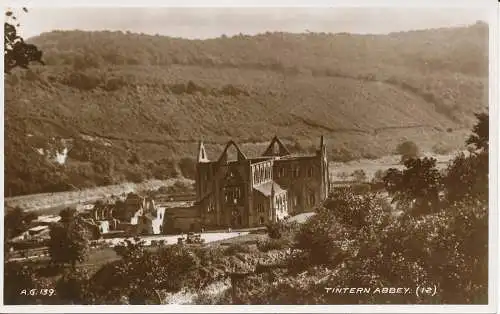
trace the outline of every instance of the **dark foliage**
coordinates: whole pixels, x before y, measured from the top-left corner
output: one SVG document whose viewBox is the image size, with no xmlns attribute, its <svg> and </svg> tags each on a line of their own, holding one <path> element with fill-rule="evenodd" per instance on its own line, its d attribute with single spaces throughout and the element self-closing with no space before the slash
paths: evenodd
<svg viewBox="0 0 500 314">
<path fill-rule="evenodd" d="M 468 157 L 463 153 L 459 154 L 451 163 L 447 168 L 446 175 L 443 182 L 445 187 L 446 199 L 450 202 L 454 202 L 469 198 L 478 199 L 485 201 L 488 201 L 488 191 L 489 181 L 488 170 L 489 166 L 488 164 L 489 160 L 487 151 L 476 154 L 472 154 Z"/>
<path fill-rule="evenodd" d="M 396 151 L 397 154 L 401 155 L 401 162 L 404 163 L 407 159 L 417 158 L 419 153 L 419 150 L 417 146 L 414 142 L 410 141 L 405 141 L 397 146 Z"/>
<path fill-rule="evenodd" d="M 26 212 L 22 209 L 18 207 L 14 208 L 6 208 L 6 212 L 4 218 L 4 238 L 9 239 L 19 235 L 26 230 L 31 222 L 37 218 L 37 213 L 33 212 Z"/>
<path fill-rule="evenodd" d="M 52 224 L 50 228 L 49 255 L 50 254 L 52 263 L 63 265 L 68 264 L 74 269 L 77 263 L 85 261 L 86 260 L 89 248 L 89 241 L 92 236 L 91 232 L 82 220 L 82 219 L 76 216 L 76 211 L 73 209 L 66 209 L 60 212 L 61 219 L 60 222 Z"/>
<path fill-rule="evenodd" d="M 48 279 L 40 275 L 37 267 L 29 263 L 23 264 L 16 262 L 4 262 L 4 283 L 3 292 L 5 305 L 12 305 L 47 304 L 56 304 L 58 301 L 57 293 L 54 287 Z"/>
<path fill-rule="evenodd" d="M 271 239 L 259 241 L 257 243 L 257 248 L 262 252 L 268 252 L 274 250 L 282 250 L 290 247 L 293 245 L 287 239 L 281 238 L 271 238 Z"/>
<path fill-rule="evenodd" d="M 473 145 L 475 151 L 471 152 L 468 156 L 462 153 L 457 156 L 448 167 L 446 176 L 444 179 L 444 183 L 447 200 L 452 203 L 466 199 L 475 199 L 487 202 L 488 198 L 489 162 L 489 153 L 488 149 L 489 137 L 489 114 L 476 114 L 478 121 L 472 130 L 473 134 L 467 139 L 467 144 Z"/>
<path fill-rule="evenodd" d="M 196 163 L 194 159 L 193 158 L 185 157 L 187 158 L 182 158 L 179 162 L 179 166 L 181 174 L 185 177 L 191 179 L 195 179 L 196 177 Z"/>
<path fill-rule="evenodd" d="M 237 253 L 250 253 L 251 251 L 250 247 L 247 245 L 245 245 L 236 243 L 229 246 L 224 250 L 224 254 L 227 255 L 234 255 Z"/>
<path fill-rule="evenodd" d="M 277 239 L 281 238 L 282 234 L 281 235 L 282 228 L 282 224 L 278 223 L 272 223 L 267 226 L 267 230 L 268 234 L 271 239 Z"/>
<path fill-rule="evenodd" d="M 136 242 L 130 242 L 120 254 L 124 257 L 119 261 L 105 266 L 90 279 L 91 285 L 90 297 L 93 304 L 116 304 L 124 295 L 128 298 L 131 304 L 155 304 L 160 302 L 157 290 L 164 290 L 176 292 L 182 288 L 193 284 L 199 279 L 193 275 L 200 261 L 196 254 L 184 247 L 175 245 L 162 248 L 157 254 L 140 248 L 140 244 Z"/>
<path fill-rule="evenodd" d="M 41 64 L 46 64 L 42 60 L 42 52 L 35 45 L 26 43 L 22 37 L 18 35 L 17 28 L 21 25 L 15 21 L 18 20 L 10 9 L 5 14 L 6 20 L 4 23 L 4 73 L 10 73 L 14 68 L 18 67 L 26 69 L 28 68 L 31 62 L 37 62 Z M 27 12 L 26 8 L 22 9 Z"/>
<path fill-rule="evenodd" d="M 86 302 L 87 294 L 89 290 L 89 281 L 90 275 L 84 270 L 78 269 L 76 270 L 65 271 L 59 280 L 57 281 L 56 286 L 58 296 L 64 303 L 75 304 L 85 304 Z"/>
<path fill-rule="evenodd" d="M 435 170 L 435 161 L 428 159 L 411 159 L 406 162 L 407 169 L 400 171 L 392 169 L 385 175 L 388 190 L 398 200 L 411 200 L 402 202 L 411 215 L 395 215 L 394 211 L 385 200 L 376 195 L 368 194 L 360 195 L 343 189 L 332 194 L 321 209 L 303 227 L 297 236 L 297 248 L 301 250 L 301 255 L 292 257 L 289 269 L 294 271 L 284 275 L 272 285 L 261 282 L 261 287 L 244 296 L 253 304 L 470 304 L 486 304 L 488 300 L 488 229 L 487 170 L 487 151 L 468 156 L 459 155 L 445 174 L 444 188 L 463 174 L 466 179 L 461 187 L 454 186 L 453 193 L 448 190 L 446 201 L 436 202 L 431 211 L 415 212 L 415 208 L 421 208 L 422 202 L 409 202 L 421 198 L 435 199 L 435 195 L 442 191 Z M 417 296 L 413 293 L 393 295 L 371 293 L 361 294 L 327 293 L 325 288 L 346 287 L 370 288 L 372 293 L 377 287 L 412 287 L 417 286 L 435 287 L 436 295 Z M 417 184 L 424 193 L 410 187 Z"/>
<path fill-rule="evenodd" d="M 478 123 L 474 126 L 473 130 L 473 134 L 467 139 L 466 143 L 474 146 L 476 150 L 484 151 L 488 151 L 489 135 L 489 115 L 486 113 L 477 113 L 476 116 Z"/>
<path fill-rule="evenodd" d="M 421 159 L 412 158 L 405 160 L 404 164 L 406 168 L 401 171 L 393 168 L 389 169 L 383 180 L 385 185 L 386 189 L 393 198 L 393 202 L 397 203 L 399 207 L 409 209 L 412 215 L 427 214 L 439 209 L 440 198 L 439 194 L 442 189 L 442 175 L 436 167 L 436 159 L 426 157 Z"/>
</svg>

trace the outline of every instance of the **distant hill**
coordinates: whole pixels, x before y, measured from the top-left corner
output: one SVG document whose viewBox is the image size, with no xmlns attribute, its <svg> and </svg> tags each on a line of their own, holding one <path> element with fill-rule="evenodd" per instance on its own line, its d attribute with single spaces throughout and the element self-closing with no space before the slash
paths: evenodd
<svg viewBox="0 0 500 314">
<path fill-rule="evenodd" d="M 226 140 L 235 139 L 250 156 L 260 153 L 269 139 L 276 134 L 284 139 L 294 151 L 313 151 L 320 135 L 325 135 L 332 160 L 346 160 L 362 157 L 371 158 L 392 153 L 397 144 L 406 139 L 415 141 L 422 149 L 444 151 L 459 148 L 474 121 L 473 113 L 487 109 L 488 25 L 479 23 L 468 27 L 406 32 L 382 35 L 268 33 L 255 36 L 238 36 L 204 40 L 192 40 L 116 32 L 55 31 L 29 39 L 43 50 L 47 65 L 13 73 L 5 79 L 5 117 L 6 195 L 67 190 L 126 181 L 139 181 L 152 177 L 163 179 L 179 174 L 192 175 L 193 163 L 184 157 L 195 157 L 197 141 L 203 139 L 208 143 L 209 157 L 216 158 Z"/>
</svg>

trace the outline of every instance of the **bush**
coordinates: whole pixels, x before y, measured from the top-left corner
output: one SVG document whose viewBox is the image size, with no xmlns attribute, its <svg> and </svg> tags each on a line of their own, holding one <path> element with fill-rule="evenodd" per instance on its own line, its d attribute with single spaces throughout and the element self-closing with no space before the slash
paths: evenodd
<svg viewBox="0 0 500 314">
<path fill-rule="evenodd" d="M 281 223 L 272 223 L 268 225 L 267 226 L 267 230 L 268 234 L 271 239 L 277 239 L 281 238 L 282 234 L 281 233 L 283 227 Z"/>
<path fill-rule="evenodd" d="M 97 76 L 81 72 L 71 72 L 66 78 L 63 83 L 71 87 L 76 88 L 80 90 L 87 91 L 92 90 L 98 87 L 101 83 L 101 78 Z"/>
<path fill-rule="evenodd" d="M 57 282 L 56 287 L 59 297 L 63 300 L 69 301 L 73 303 L 80 304 L 84 304 L 88 298 L 87 294 L 89 290 L 89 276 L 87 272 L 83 270 L 76 270 L 74 271 L 65 272 L 61 278 Z"/>
<path fill-rule="evenodd" d="M 125 171 L 125 177 L 127 180 L 128 181 L 135 183 L 140 183 L 144 181 L 147 178 L 143 170 L 136 168 L 129 168 L 129 169 Z"/>
<path fill-rule="evenodd" d="M 446 175 L 443 180 L 446 194 L 446 199 L 450 202 L 460 201 L 468 198 L 479 199 L 485 201 L 488 199 L 488 174 L 489 162 L 487 153 L 471 154 L 469 157 L 462 153 L 456 157 L 448 167 L 446 171 Z"/>
<path fill-rule="evenodd" d="M 353 176 L 355 181 L 360 182 L 365 182 L 367 180 L 367 176 L 364 170 L 362 169 L 358 169 L 353 172 L 352 175 Z"/>
<path fill-rule="evenodd" d="M 76 216 L 76 210 L 68 208 L 60 212 L 61 221 L 50 226 L 50 231 L 49 252 L 52 262 L 63 265 L 70 264 L 74 269 L 77 263 L 85 261 L 88 256 L 89 246 L 89 242 L 92 235 L 80 218 Z"/>
<path fill-rule="evenodd" d="M 436 167 L 436 159 L 427 157 L 420 159 L 416 159 L 412 158 L 408 159 L 404 162 L 406 168 L 401 171 L 394 168 L 389 169 L 384 179 L 384 184 L 388 193 L 393 197 L 393 202 L 397 202 L 398 206 L 412 212 L 413 215 L 427 214 L 434 211 L 439 210 L 440 201 L 439 194 L 442 188 L 442 179 L 440 171 Z"/>
<path fill-rule="evenodd" d="M 299 224 L 296 222 L 291 222 L 284 220 L 281 221 L 272 223 L 271 223 L 267 225 L 267 230 L 268 236 L 272 239 L 287 239 L 289 240 L 293 238 L 295 234 L 299 229 Z"/>
<path fill-rule="evenodd" d="M 257 248 L 262 252 L 266 252 L 274 250 L 282 250 L 287 248 L 290 247 L 290 243 L 288 240 L 284 239 L 270 239 L 268 240 L 261 240 L 257 242 Z"/>
<path fill-rule="evenodd" d="M 250 247 L 248 245 L 244 245 L 236 243 L 229 245 L 224 251 L 224 254 L 230 256 L 230 255 L 234 255 L 237 253 L 250 253 L 251 251 Z"/>
<path fill-rule="evenodd" d="M 103 85 L 103 89 L 107 91 L 115 91 L 127 86 L 127 82 L 122 78 L 109 78 Z"/>
<path fill-rule="evenodd" d="M 296 237 L 296 243 L 295 248 L 303 251 L 307 256 L 310 265 L 325 265 L 334 264 L 336 259 L 341 252 L 338 241 L 344 237 L 344 228 L 331 215 L 325 214 L 318 214 L 307 221 Z"/>
<path fill-rule="evenodd" d="M 390 207 L 384 199 L 372 193 L 364 194 L 360 195 L 349 189 L 334 191 L 329 198 L 325 201 L 324 206 L 318 210 L 317 214 L 309 219 L 302 227 L 296 238 L 296 243 L 295 247 L 305 253 L 311 265 L 327 265 L 334 266 L 341 262 L 349 252 L 345 250 L 350 240 L 354 242 L 362 231 L 375 226 L 386 224 L 391 216 Z"/>
<path fill-rule="evenodd" d="M 397 154 L 401 154 L 401 162 L 404 162 L 409 159 L 418 157 L 419 153 L 419 150 L 417 146 L 414 142 L 410 141 L 405 141 L 397 146 L 396 150 Z"/>
<path fill-rule="evenodd" d="M 444 155 L 448 154 L 452 151 L 451 147 L 447 146 L 444 144 L 437 144 L 432 147 L 432 151 L 436 154 L 440 155 Z"/>
<path fill-rule="evenodd" d="M 120 260 L 106 265 L 97 272 L 90 280 L 92 301 L 93 304 L 115 304 L 124 296 L 128 297 L 131 304 L 142 304 L 159 301 L 155 291 L 164 290 L 170 292 L 178 292 L 182 287 L 195 288 L 199 285 L 200 275 L 198 271 L 201 264 L 199 257 L 190 249 L 184 246 L 174 245 L 160 248 L 157 252 L 141 249 L 134 249 L 123 255 L 124 257 Z M 132 248 L 137 246 L 132 242 Z"/>
<path fill-rule="evenodd" d="M 380 190 L 384 189 L 384 183 L 383 179 L 388 171 L 380 169 L 375 172 L 373 177 L 371 181 L 371 184 L 372 190 L 377 191 L 375 190 Z"/>
<path fill-rule="evenodd" d="M 186 178 L 191 179 L 195 179 L 196 177 L 196 163 L 194 159 L 186 157 L 187 158 L 182 158 L 179 162 L 179 167 L 182 175 Z"/>
<path fill-rule="evenodd" d="M 54 283 L 50 280 L 39 275 L 39 271 L 38 266 L 28 262 L 23 263 L 13 262 L 6 262 L 4 265 L 4 287 L 3 292 L 4 300 L 4 304 L 9 305 L 51 304 L 54 304 L 54 302 L 58 302 L 57 294 L 54 288 Z M 35 295 L 30 295 L 30 289 L 37 289 L 39 293 Z"/>
</svg>

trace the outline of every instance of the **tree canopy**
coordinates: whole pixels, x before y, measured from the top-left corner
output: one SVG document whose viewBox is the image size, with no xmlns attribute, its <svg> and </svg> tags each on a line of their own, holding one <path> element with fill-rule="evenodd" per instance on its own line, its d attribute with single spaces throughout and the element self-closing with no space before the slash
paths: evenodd
<svg viewBox="0 0 500 314">
<path fill-rule="evenodd" d="M 16 67 L 27 69 L 31 62 L 37 62 L 41 64 L 45 64 L 42 59 L 43 53 L 33 44 L 27 44 L 22 37 L 18 35 L 18 28 L 20 24 L 16 22 L 17 18 L 14 14 L 12 10 L 7 10 L 5 13 L 6 20 L 4 23 L 4 73 L 9 73 Z M 25 8 L 23 8 L 24 13 L 29 11 Z"/>
</svg>

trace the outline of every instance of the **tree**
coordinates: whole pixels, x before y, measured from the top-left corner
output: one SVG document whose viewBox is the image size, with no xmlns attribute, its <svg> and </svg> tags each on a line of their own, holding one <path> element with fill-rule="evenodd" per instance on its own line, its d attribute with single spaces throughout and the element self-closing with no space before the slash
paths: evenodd
<svg viewBox="0 0 500 314">
<path fill-rule="evenodd" d="M 334 263 L 337 257 L 341 256 L 341 249 L 339 246 L 337 241 L 343 236 L 343 229 L 338 222 L 334 221 L 327 223 L 317 221 L 314 226 L 312 221 L 307 223 L 297 237 L 297 243 L 296 248 L 305 252 L 307 257 L 307 264 L 316 265 L 334 265 L 340 263 L 343 258 L 339 258 L 335 264 Z"/>
<path fill-rule="evenodd" d="M 9 73 L 16 67 L 27 69 L 31 61 L 32 62 L 37 62 L 41 64 L 45 64 L 42 60 L 42 52 L 35 45 L 26 43 L 22 37 L 18 35 L 17 28 L 21 24 L 16 23 L 17 19 L 12 10 L 7 10 L 6 14 L 6 20 L 4 23 L 4 73 Z M 23 8 L 24 13 L 29 11 L 25 8 Z"/>
<path fill-rule="evenodd" d="M 375 172 L 371 181 L 372 189 L 378 190 L 379 189 L 383 189 L 384 187 L 384 183 L 383 179 L 386 175 L 387 174 L 387 170 L 384 170 L 380 169 Z"/>
<path fill-rule="evenodd" d="M 51 225 L 50 230 L 49 252 L 52 262 L 58 264 L 70 264 L 74 270 L 77 262 L 82 262 L 86 259 L 89 247 L 89 240 L 91 236 L 82 219 L 76 215 L 76 210 L 67 208 L 69 209 L 62 210 L 60 214 L 61 218 L 61 222 Z"/>
<path fill-rule="evenodd" d="M 7 209 L 7 211 L 4 220 L 4 224 L 5 226 L 4 231 L 4 235 L 5 239 L 9 239 L 13 237 L 17 236 L 27 229 L 30 223 L 37 218 L 37 214 L 33 212 L 25 212 L 20 206 L 15 208 Z"/>
<path fill-rule="evenodd" d="M 476 113 L 475 115 L 478 120 L 477 124 L 473 128 L 472 132 L 473 132 L 467 140 L 466 144 L 475 146 L 476 150 L 487 151 L 489 146 L 489 115 L 486 113 Z"/>
<path fill-rule="evenodd" d="M 446 198 L 451 203 L 471 198 L 484 201 L 488 201 L 488 186 L 489 156 L 488 152 L 489 132 L 488 122 L 490 117 L 486 114 L 476 114 L 478 121 L 472 130 L 473 134 L 467 139 L 466 143 L 473 146 L 468 156 L 462 153 L 455 157 L 451 164 L 448 166 L 444 180 L 444 184 L 446 192 Z"/>
<path fill-rule="evenodd" d="M 367 180 L 367 176 L 364 170 L 362 169 L 358 169 L 353 172 L 352 175 L 354 177 L 355 181 L 360 182 L 365 182 Z"/>
<path fill-rule="evenodd" d="M 184 177 L 191 179 L 195 179 L 196 175 L 196 163 L 194 159 L 186 157 L 187 158 L 182 158 L 179 162 L 179 167 L 181 172 Z"/>
<path fill-rule="evenodd" d="M 63 274 L 56 284 L 56 288 L 58 293 L 58 297 L 64 301 L 68 301 L 72 304 L 84 304 L 88 298 L 89 288 L 89 280 L 90 276 L 86 270 L 71 270 L 63 273 Z"/>
<path fill-rule="evenodd" d="M 404 142 L 399 144 L 396 149 L 397 154 L 401 154 L 401 161 L 404 163 L 407 159 L 414 158 L 418 157 L 419 151 L 417 146 L 414 142 L 410 141 L 406 141 Z"/>
<path fill-rule="evenodd" d="M 355 197 L 347 193 L 336 195 L 331 204 L 339 204 L 326 211 L 322 211 L 308 221 L 299 235 L 299 246 L 308 258 L 308 262 L 302 264 L 302 268 L 295 271 L 285 273 L 271 285 L 265 284 L 256 294 L 249 296 L 251 304 L 262 304 L 262 300 L 268 304 L 421 304 L 426 303 L 465 304 L 487 304 L 488 288 L 488 219 L 487 203 L 471 200 L 453 204 L 435 213 L 415 217 L 407 216 L 395 216 L 378 202 L 367 202 L 364 218 L 366 223 L 360 228 L 353 226 L 346 213 L 358 212 Z M 435 296 L 416 296 L 415 293 L 396 295 L 368 294 L 347 294 L 325 293 L 325 288 L 344 287 L 366 287 L 374 291 L 375 287 L 408 286 L 412 285 L 431 286 L 435 285 L 439 293 Z M 291 256 L 291 265 L 295 267 L 300 265 L 296 256 Z M 319 266 L 311 267 L 311 261 L 322 262 Z M 332 209 L 342 207 L 346 209 L 338 211 Z"/>
<path fill-rule="evenodd" d="M 462 153 L 455 157 L 446 170 L 446 174 L 443 180 L 446 194 L 446 200 L 451 203 L 469 198 L 487 201 L 488 199 L 488 153 L 482 152 L 477 154 L 472 154 L 468 156 Z"/>
<path fill-rule="evenodd" d="M 181 288 L 195 285 L 199 280 L 197 271 L 201 261 L 193 251 L 186 247 L 175 245 L 162 248 L 156 253 L 142 248 L 141 242 L 136 240 L 129 241 L 118 250 L 122 256 L 121 260 L 107 265 L 97 272 L 91 279 L 92 295 L 98 299 L 97 303 L 111 304 L 117 301 L 125 295 L 131 304 L 159 304 L 160 298 L 158 291 L 163 290 L 171 292 L 178 292 Z"/>
<path fill-rule="evenodd" d="M 436 159 L 426 157 L 421 159 L 409 158 L 404 163 L 406 169 L 401 171 L 393 168 L 389 169 L 384 179 L 385 188 L 393 198 L 393 202 L 397 202 L 400 207 L 408 209 L 413 215 L 426 214 L 438 209 L 439 203 L 439 195 L 442 189 L 442 179 L 441 174 L 436 167 Z"/>
<path fill-rule="evenodd" d="M 394 215 L 383 201 L 368 194 L 361 196 L 345 190 L 333 193 L 316 215 L 306 222 L 297 236 L 297 247 L 303 251 L 305 263 L 293 255 L 290 265 L 301 268 L 285 274 L 271 285 L 267 284 L 253 295 L 247 296 L 251 303 L 262 303 L 263 298 L 269 304 L 417 304 L 486 304 L 488 300 L 488 154 L 484 130 L 482 140 L 479 136 L 473 141 L 477 149 L 468 156 L 461 154 L 450 165 L 445 180 L 448 202 L 438 201 L 441 190 L 441 174 L 436 168 L 436 160 L 429 158 L 418 159 L 414 158 L 407 159 L 403 170 L 389 169 L 383 179 L 387 191 L 399 205 L 414 215 Z M 399 286 L 404 287 L 414 285 L 436 287 L 438 294 L 434 296 L 418 296 L 414 294 L 386 295 L 371 293 L 358 295 L 352 294 L 325 293 L 325 288 L 346 287 L 365 287 L 369 288 Z M 479 127 L 474 127 L 475 135 L 480 134 Z"/>
</svg>

